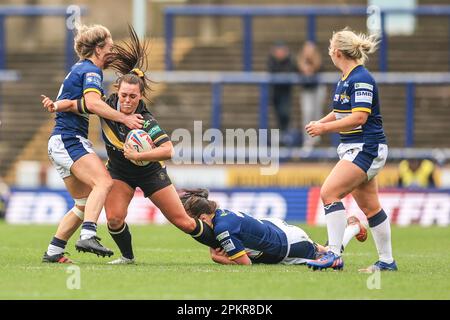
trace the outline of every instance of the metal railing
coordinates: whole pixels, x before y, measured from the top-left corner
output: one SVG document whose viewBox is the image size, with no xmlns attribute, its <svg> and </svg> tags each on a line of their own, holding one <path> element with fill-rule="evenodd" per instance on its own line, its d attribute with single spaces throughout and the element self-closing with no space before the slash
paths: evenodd
<svg viewBox="0 0 450 320">
<path fill-rule="evenodd" d="M 282 74 L 284 73 L 272 74 L 265 72 L 208 72 L 200 71 L 196 72 L 188 71 L 173 71 L 171 72 L 155 72 L 147 73 L 150 79 L 157 82 L 170 83 L 210 84 L 212 94 L 211 123 L 212 128 L 221 128 L 221 119 L 223 106 L 222 99 L 222 93 L 223 85 L 243 84 L 259 86 L 260 90 L 259 103 L 259 128 L 263 129 L 267 129 L 269 125 L 269 90 L 271 84 L 282 83 L 299 84 L 306 83 L 312 79 L 293 73 Z M 416 85 L 437 85 L 450 84 L 450 73 L 399 73 L 395 72 L 389 73 L 374 72 L 373 75 L 378 85 L 385 84 L 400 85 L 404 85 L 406 90 L 405 113 L 405 132 L 404 130 L 405 143 L 404 147 L 414 147 L 415 97 Z M 314 80 L 322 84 L 328 84 L 335 85 L 339 78 L 339 74 L 332 72 L 319 73 Z M 109 75 L 105 76 L 105 82 L 110 83 L 116 80 Z"/>
<path fill-rule="evenodd" d="M 243 71 L 252 71 L 253 42 L 252 37 L 253 32 L 252 23 L 253 18 L 259 16 L 285 16 L 289 17 L 306 16 L 307 20 L 307 40 L 316 41 L 316 18 L 319 16 L 367 16 L 373 13 L 365 6 L 251 6 L 204 5 L 192 5 L 190 6 L 172 6 L 165 8 L 164 14 L 165 18 L 165 62 L 166 70 L 170 71 L 174 69 L 172 56 L 173 46 L 173 41 L 175 34 L 175 18 L 178 16 L 213 16 L 240 17 L 242 20 L 242 34 L 243 48 L 242 53 Z M 392 14 L 407 14 L 429 16 L 446 16 L 450 18 L 450 6 L 438 5 L 429 5 L 425 6 L 418 6 L 414 9 L 400 8 L 379 9 L 379 13 L 381 33 L 381 38 L 379 54 L 379 71 L 388 71 L 388 41 L 386 31 L 386 16 Z M 449 62 L 450 60 L 450 47 L 449 49 Z"/>
<path fill-rule="evenodd" d="M 73 31 L 69 29 L 66 22 L 68 18 L 72 16 L 74 12 L 68 9 L 71 7 L 61 6 L 0 6 L 0 69 L 5 69 L 6 63 L 6 37 L 5 22 L 6 18 L 14 16 L 32 17 L 57 16 L 64 17 L 64 26 L 66 30 L 65 50 L 66 62 L 66 70 L 70 70 L 71 65 L 76 61 L 73 46 Z M 87 10 L 83 7 L 77 7 L 79 10 L 79 14 L 84 14 Z"/>
</svg>

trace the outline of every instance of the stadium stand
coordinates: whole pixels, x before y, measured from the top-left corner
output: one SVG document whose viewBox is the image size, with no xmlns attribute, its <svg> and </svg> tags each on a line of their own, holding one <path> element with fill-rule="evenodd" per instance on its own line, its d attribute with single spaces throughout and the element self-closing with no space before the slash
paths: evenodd
<svg viewBox="0 0 450 320">
<path fill-rule="evenodd" d="M 65 58 L 64 45 L 60 43 L 49 48 L 41 48 L 30 53 L 13 50 L 7 50 L 6 67 L 23 73 L 23 81 L 20 87 L 12 84 L 4 84 L 2 98 L 4 106 L 1 118 L 5 125 L 0 128 L 3 143 L 8 145 L 0 155 L 0 176 L 7 177 L 6 181 L 12 182 L 14 177 L 13 163 L 18 160 L 36 160 L 46 161 L 46 141 L 53 122 L 45 112 L 40 112 L 39 97 L 41 93 L 56 94 L 60 80 L 64 75 Z M 216 18 L 213 22 L 218 30 L 213 42 L 206 42 L 198 35 L 201 23 L 185 17 L 177 20 L 174 49 L 175 70 L 240 71 L 242 66 L 241 22 L 236 18 Z M 389 36 L 389 71 L 441 72 L 449 70 L 449 17 L 431 17 L 423 16 L 417 18 L 417 28 L 412 36 Z M 155 83 L 152 97 L 153 105 L 152 110 L 168 132 L 180 127 L 190 129 L 194 120 L 203 120 L 204 127 L 211 126 L 211 86 L 207 84 L 169 84 Z M 448 112 L 450 92 L 447 85 L 420 86 L 416 87 L 415 147 L 429 148 L 448 147 L 445 137 L 450 135 L 448 124 L 450 117 Z M 295 52 L 307 37 L 306 17 L 292 18 L 274 17 L 269 23 L 255 17 L 253 28 L 253 70 L 264 71 L 267 53 L 271 44 L 281 37 Z M 259 88 L 252 85 L 225 85 L 223 91 L 222 128 L 250 128 L 259 125 Z M 387 134 L 391 145 L 395 147 L 404 147 L 405 105 L 406 93 L 403 85 L 381 85 L 381 96 Z M 366 21 L 364 17 L 327 17 L 317 17 L 317 42 L 325 58 L 331 31 L 348 25 L 357 30 L 366 30 Z M 164 69 L 164 38 L 156 31 L 157 36 L 152 38 L 150 57 L 150 71 L 156 71 Z M 294 90 L 292 124 L 300 124 L 298 98 L 302 90 Z M 226 1 L 227 5 L 244 4 L 250 5 L 271 4 L 273 1 Z M 378 56 L 374 55 L 367 66 L 374 71 L 378 71 Z M 101 146 L 98 130 L 93 123 L 91 137 Z M 445 0 L 431 1 L 418 1 L 419 5 L 447 4 Z M 335 71 L 329 59 L 324 59 L 324 71 Z M 428 131 L 430 123 L 442 133 L 437 137 Z M 367 1 L 353 0 L 344 2 L 348 5 L 365 5 Z M 274 127 L 276 123 L 270 107 L 269 127 Z M 297 5 L 297 1 L 278 1 L 277 4 Z M 340 5 L 344 3 L 326 0 L 323 5 Z M 186 5 L 207 3 L 204 1 L 186 1 Z M 328 137 L 321 142 L 322 147 L 331 145 Z M 315 1 L 303 1 L 307 5 L 313 5 Z M 35 68 L 32 72 L 30 66 Z"/>
</svg>

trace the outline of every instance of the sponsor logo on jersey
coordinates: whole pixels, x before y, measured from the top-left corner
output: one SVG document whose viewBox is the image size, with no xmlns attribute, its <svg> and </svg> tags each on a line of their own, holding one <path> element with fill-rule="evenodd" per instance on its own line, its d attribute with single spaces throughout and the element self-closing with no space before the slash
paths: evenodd
<svg viewBox="0 0 450 320">
<path fill-rule="evenodd" d="M 230 237 L 230 235 L 228 231 L 225 231 L 221 233 L 215 238 L 219 241 L 220 241 L 228 237 Z"/>
<path fill-rule="evenodd" d="M 86 82 L 87 84 L 91 84 L 95 85 L 99 87 L 101 87 L 101 76 L 99 74 L 91 72 L 86 74 Z"/>
<path fill-rule="evenodd" d="M 339 94 L 335 94 L 334 97 L 334 101 L 337 102 L 339 101 Z"/>
<path fill-rule="evenodd" d="M 231 239 L 227 239 L 229 240 L 226 240 L 222 242 L 221 243 L 222 247 L 224 248 L 226 252 L 229 252 L 235 249 L 236 248 L 232 240 Z"/>
<path fill-rule="evenodd" d="M 92 72 L 88 73 L 86 73 L 86 77 L 96 77 L 100 79 L 101 79 L 101 77 L 98 73 Z"/>
<path fill-rule="evenodd" d="M 355 83 L 355 90 L 360 89 L 366 89 L 372 91 L 373 91 L 373 85 L 366 83 Z"/>
<path fill-rule="evenodd" d="M 355 94 L 355 103 L 361 102 L 363 103 L 367 103 L 371 104 L 373 100 L 373 93 L 369 91 L 356 91 Z"/>
<path fill-rule="evenodd" d="M 162 129 L 157 125 L 155 126 L 148 131 L 149 135 L 153 137 L 153 136 L 162 131 Z"/>
<path fill-rule="evenodd" d="M 150 124 L 150 120 L 146 120 L 143 125 L 143 128 L 146 129 Z"/>
</svg>

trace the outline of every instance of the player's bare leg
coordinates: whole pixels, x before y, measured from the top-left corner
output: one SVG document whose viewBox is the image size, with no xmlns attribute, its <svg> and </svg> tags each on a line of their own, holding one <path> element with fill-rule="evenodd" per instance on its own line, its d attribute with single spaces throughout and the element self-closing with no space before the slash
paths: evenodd
<svg viewBox="0 0 450 320">
<path fill-rule="evenodd" d="M 198 219 L 194 219 L 187 214 L 173 185 L 170 185 L 156 192 L 149 197 L 152 202 L 157 206 L 169 221 L 181 230 L 191 235 L 197 241 L 209 247 L 216 248 L 221 246 L 215 238 L 213 231 L 210 226 Z"/>
<path fill-rule="evenodd" d="M 80 237 L 76 244 L 77 251 L 90 252 L 102 256 L 110 256 L 114 253 L 109 249 L 102 246 L 99 239 L 96 234 L 97 221 L 104 204 L 107 196 L 112 187 L 113 183 L 111 178 L 100 158 L 95 153 L 91 153 L 85 155 L 76 161 L 71 167 L 71 171 L 75 177 L 90 187 L 92 190 L 87 198 L 85 209 L 85 214 Z"/>
<path fill-rule="evenodd" d="M 365 269 L 361 269 L 362 272 L 372 272 L 376 270 L 387 271 L 396 271 L 397 267 L 392 254 L 391 235 L 391 231 L 389 219 L 380 204 L 378 194 L 378 187 L 376 178 L 375 178 L 359 186 L 352 193 L 353 196 L 358 205 L 367 217 L 369 224 L 377 249 L 379 256 L 379 260 L 371 266 Z"/>
<path fill-rule="evenodd" d="M 43 262 L 64 263 L 72 263 L 72 261 L 65 256 L 65 247 L 68 241 L 82 223 L 84 215 L 85 205 L 84 207 L 85 200 L 91 191 L 90 187 L 86 185 L 73 176 L 69 176 L 64 179 L 64 182 L 68 191 L 75 201 L 75 206 L 63 217 L 58 226 L 56 233 L 48 247 L 47 251 L 45 252 L 42 260 Z"/>
<path fill-rule="evenodd" d="M 132 188 L 126 183 L 122 181 L 114 179 L 113 186 L 105 202 L 105 209 L 108 222 L 108 230 L 114 241 L 115 241 L 121 252 L 121 257 L 108 263 L 109 264 L 133 264 L 135 261 L 132 246 L 132 237 L 128 226 L 125 221 L 129 204 L 134 195 L 134 189 Z"/>
</svg>

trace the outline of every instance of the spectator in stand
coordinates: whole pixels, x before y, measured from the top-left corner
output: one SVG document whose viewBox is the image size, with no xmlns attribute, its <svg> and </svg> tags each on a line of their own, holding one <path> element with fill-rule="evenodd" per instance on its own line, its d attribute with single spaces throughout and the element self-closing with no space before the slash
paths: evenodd
<svg viewBox="0 0 450 320">
<path fill-rule="evenodd" d="M 2 181 L 0 177 L 0 219 L 2 219 L 5 217 L 7 201 L 8 201 L 10 194 L 10 190 L 7 184 Z"/>
<path fill-rule="evenodd" d="M 281 131 L 280 135 L 283 143 L 284 138 L 288 133 L 291 111 L 292 84 L 274 84 L 272 87 L 272 99 L 276 115 L 279 128 Z M 297 72 L 296 64 L 287 45 L 284 42 L 278 41 L 272 46 L 268 59 L 267 68 L 270 73 L 282 73 Z"/>
<path fill-rule="evenodd" d="M 298 68 L 301 74 L 307 79 L 306 83 L 302 84 L 302 90 L 300 94 L 300 103 L 302 122 L 302 129 L 313 120 L 322 118 L 323 114 L 322 113 L 323 105 L 326 93 L 326 86 L 318 83 L 317 78 L 317 73 L 322 69 L 322 60 L 321 55 L 316 45 L 312 41 L 307 41 L 300 50 L 297 59 Z M 320 137 L 310 137 L 305 131 L 303 139 L 303 146 L 310 148 L 312 147 L 320 141 Z"/>
<path fill-rule="evenodd" d="M 399 178 L 398 185 L 399 187 L 418 188 L 435 188 L 437 185 L 435 176 L 436 174 L 436 169 L 435 164 L 431 161 L 427 159 L 420 160 L 422 159 L 417 159 L 406 160 L 402 160 L 399 165 Z"/>
</svg>

